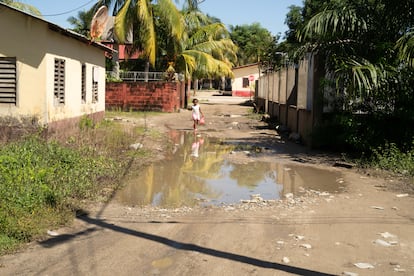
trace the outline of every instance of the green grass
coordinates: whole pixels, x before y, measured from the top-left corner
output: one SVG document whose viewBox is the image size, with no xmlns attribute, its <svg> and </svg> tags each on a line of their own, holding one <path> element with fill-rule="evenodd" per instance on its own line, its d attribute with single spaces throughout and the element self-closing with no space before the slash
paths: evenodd
<svg viewBox="0 0 414 276">
<path fill-rule="evenodd" d="M 111 159 L 89 155 L 87 151 L 81 151 L 63 147 L 56 142 L 46 142 L 34 137 L 30 137 L 22 141 L 12 143 L 0 148 L 0 234 L 13 240 L 24 241 L 29 241 L 45 232 L 48 227 L 54 227 L 66 223 L 70 213 L 76 209 L 78 201 L 91 198 L 99 191 L 95 183 L 99 177 L 110 177 L 115 170 L 117 164 Z"/>
<path fill-rule="evenodd" d="M 403 152 L 393 143 L 387 143 L 382 147 L 373 150 L 373 155 L 371 161 L 371 165 L 376 168 L 383 170 L 387 170 L 400 175 L 409 176 L 414 176 L 414 141 L 410 151 Z"/>
<path fill-rule="evenodd" d="M 25 243 L 36 239 L 45 235 L 48 229 L 54 229 L 72 222 L 77 210 L 82 209 L 85 203 L 108 199 L 112 190 L 119 186 L 121 178 L 127 169 L 127 165 L 131 160 L 136 159 L 142 162 L 152 157 L 152 152 L 146 148 L 133 150 L 128 147 L 135 143 L 142 143 L 146 140 L 161 137 L 160 133 L 149 130 L 142 126 L 134 124 L 125 124 L 108 120 L 95 124 L 87 118 L 82 118 L 79 125 L 79 133 L 63 141 L 55 141 L 49 137 L 47 141 L 36 136 L 31 136 L 0 146 L 0 255 L 11 252 Z"/>
</svg>

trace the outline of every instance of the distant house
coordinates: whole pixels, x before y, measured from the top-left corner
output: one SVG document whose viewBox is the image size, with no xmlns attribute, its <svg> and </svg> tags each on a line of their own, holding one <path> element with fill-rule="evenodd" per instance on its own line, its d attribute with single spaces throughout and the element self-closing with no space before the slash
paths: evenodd
<svg viewBox="0 0 414 276">
<path fill-rule="evenodd" d="M 232 82 L 232 96 L 243 96 L 247 97 L 251 96 L 254 92 L 255 88 L 255 82 L 259 77 L 259 68 L 258 63 L 253 63 L 255 64 L 250 64 L 233 68 L 234 78 Z"/>
<path fill-rule="evenodd" d="M 134 59 L 138 59 L 141 54 L 137 51 L 132 51 L 133 38 L 133 34 L 132 29 L 128 31 L 126 36 L 126 40 L 124 44 L 120 44 L 116 42 L 116 39 L 114 33 L 114 26 L 115 18 L 114 16 L 110 16 L 107 21 L 104 29 L 103 33 L 100 38 L 100 42 L 105 45 L 113 49 L 117 47 L 119 61 L 122 61 Z"/>
<path fill-rule="evenodd" d="M 0 62 L 0 117 L 13 117 L 17 118 L 30 117 L 36 118 L 39 124 L 46 126 L 50 129 L 65 129 L 78 123 L 82 116 L 87 115 L 98 119 L 103 117 L 105 110 L 105 52 L 112 50 L 102 44 L 90 41 L 85 37 L 34 16 L 0 3 Z"/>
</svg>

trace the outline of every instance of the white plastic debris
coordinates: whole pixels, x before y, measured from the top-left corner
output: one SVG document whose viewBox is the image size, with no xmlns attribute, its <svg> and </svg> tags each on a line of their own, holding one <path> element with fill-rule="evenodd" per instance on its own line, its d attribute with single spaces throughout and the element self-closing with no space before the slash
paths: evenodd
<svg viewBox="0 0 414 276">
<path fill-rule="evenodd" d="M 375 244 L 388 247 L 392 245 L 386 241 L 379 239 L 378 239 L 374 241 Z"/>
<path fill-rule="evenodd" d="M 139 143 L 135 143 L 137 144 L 131 144 L 129 147 L 132 149 L 137 150 L 142 148 L 143 146 L 143 144 Z"/>
<path fill-rule="evenodd" d="M 299 246 L 307 249 L 311 249 L 313 247 L 309 244 L 302 244 Z"/>
<path fill-rule="evenodd" d="M 299 235 L 295 235 L 295 239 L 298 240 L 302 240 L 306 237 Z"/>
<path fill-rule="evenodd" d="M 283 257 L 282 260 L 283 263 L 289 263 L 290 261 L 291 260 L 287 257 Z"/>
<path fill-rule="evenodd" d="M 358 276 L 359 274 L 358 273 L 350 272 L 345 271 L 344 273 L 343 271 L 343 275 L 346 276 Z"/>
<path fill-rule="evenodd" d="M 368 263 L 355 263 L 354 265 L 359 268 L 362 269 L 372 269 L 375 267 L 372 264 Z"/>
<path fill-rule="evenodd" d="M 59 234 L 57 232 L 49 230 L 47 230 L 47 234 L 50 236 L 58 236 Z"/>
<path fill-rule="evenodd" d="M 386 239 L 391 238 L 396 238 L 396 235 L 394 235 L 388 232 L 384 232 L 379 234 L 381 235 L 381 236 Z"/>
<path fill-rule="evenodd" d="M 293 193 L 287 193 L 286 195 L 285 193 L 285 198 L 289 199 L 292 198 L 293 198 Z"/>
<path fill-rule="evenodd" d="M 405 197 L 408 197 L 409 196 L 406 192 L 406 194 L 399 194 L 395 196 L 399 198 Z"/>
</svg>

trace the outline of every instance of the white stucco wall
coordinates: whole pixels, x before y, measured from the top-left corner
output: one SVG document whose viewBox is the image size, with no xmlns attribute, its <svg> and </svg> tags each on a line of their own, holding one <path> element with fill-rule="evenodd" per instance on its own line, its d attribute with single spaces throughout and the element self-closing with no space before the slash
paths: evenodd
<svg viewBox="0 0 414 276">
<path fill-rule="evenodd" d="M 12 10 L 0 5 L 0 35 L 1 39 L 0 48 L 0 57 L 16 57 L 17 73 L 17 105 L 0 103 L 0 116 L 37 116 L 42 124 L 47 124 L 58 120 L 71 118 L 98 112 L 103 112 L 105 108 L 105 59 L 103 49 L 88 44 L 50 29 L 47 22 L 34 18 L 22 13 Z M 54 61 L 56 57 L 65 60 L 65 104 L 61 106 L 54 105 Z M 92 77 L 93 67 L 99 68 L 98 91 L 98 102 L 92 103 Z M 86 103 L 81 102 L 81 73 L 82 63 L 86 64 Z"/>
<path fill-rule="evenodd" d="M 245 92 L 254 91 L 254 87 L 255 79 L 256 81 L 259 77 L 259 70 L 258 65 L 249 65 L 251 66 L 247 66 L 237 67 L 233 69 L 234 78 L 232 82 L 232 91 L 235 92 Z M 249 78 L 250 74 L 254 76 L 254 81 L 250 81 L 249 86 L 250 87 L 243 87 L 243 78 Z"/>
</svg>

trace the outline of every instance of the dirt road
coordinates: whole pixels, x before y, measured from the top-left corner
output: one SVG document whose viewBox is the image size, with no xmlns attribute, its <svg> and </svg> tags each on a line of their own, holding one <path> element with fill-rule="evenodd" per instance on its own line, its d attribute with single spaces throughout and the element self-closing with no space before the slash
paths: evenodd
<svg viewBox="0 0 414 276">
<path fill-rule="evenodd" d="M 0 258 L 0 275 L 261 275 L 414 275 L 414 197 L 402 191 L 390 189 L 397 180 L 380 178 L 358 173 L 355 169 L 333 167 L 336 157 L 317 153 L 279 138 L 274 130 L 266 128 L 264 123 L 245 115 L 250 112 L 251 107 L 240 105 L 243 99 L 215 96 L 210 93 L 202 93 L 198 95 L 208 123 L 199 130 L 201 134 L 265 148 L 267 152 L 254 155 L 230 155 L 226 158 L 238 158 L 245 162 L 272 162 L 276 160 L 299 166 L 311 166 L 341 173 L 346 188 L 338 193 L 307 191 L 300 196 L 289 195 L 278 202 L 254 202 L 214 207 L 184 207 L 172 209 L 126 206 L 113 202 L 92 207 L 89 214 L 78 218 L 72 227 L 53 230 L 57 235 L 43 241 L 34 243 L 22 252 Z M 147 118 L 146 125 L 166 133 L 171 130 L 191 131 L 190 111 L 183 110 L 177 113 Z"/>
</svg>

